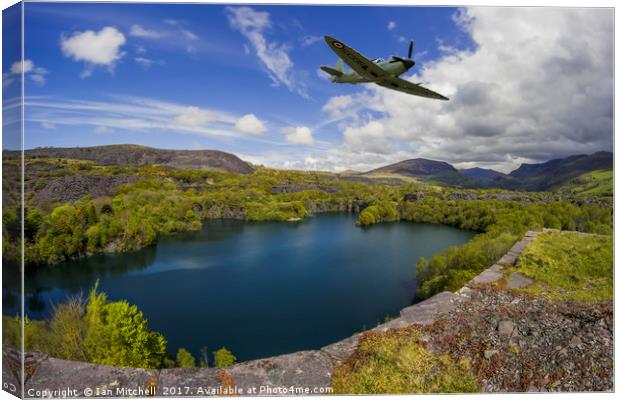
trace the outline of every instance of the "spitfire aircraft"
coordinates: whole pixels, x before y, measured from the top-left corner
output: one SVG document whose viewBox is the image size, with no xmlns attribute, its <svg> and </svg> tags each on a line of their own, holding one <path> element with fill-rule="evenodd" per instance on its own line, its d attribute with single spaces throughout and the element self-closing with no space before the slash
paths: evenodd
<svg viewBox="0 0 620 400">
<path fill-rule="evenodd" d="M 398 77 L 415 65 L 415 61 L 411 59 L 413 50 L 413 40 L 409 45 L 407 57 L 392 56 L 386 60 L 379 58 L 372 60 L 365 57 L 355 50 L 340 41 L 329 36 L 324 36 L 325 40 L 329 46 L 339 58 L 335 67 L 321 66 L 322 70 L 330 75 L 331 81 L 337 83 L 375 83 L 380 86 L 418 96 L 442 100 L 450 100 L 446 97 L 423 87 L 419 83 L 415 84 Z M 342 60 L 353 69 L 349 72 L 344 72 Z"/>
</svg>

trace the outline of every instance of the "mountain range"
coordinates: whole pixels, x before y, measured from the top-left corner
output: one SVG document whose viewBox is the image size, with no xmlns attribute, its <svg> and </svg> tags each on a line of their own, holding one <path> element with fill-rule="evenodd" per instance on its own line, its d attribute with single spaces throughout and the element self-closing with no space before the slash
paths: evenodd
<svg viewBox="0 0 620 400">
<path fill-rule="evenodd" d="M 489 169 L 480 168 L 458 169 L 446 162 L 419 158 L 402 161 L 365 172 L 345 171 L 338 175 L 364 179 L 371 178 L 412 178 L 416 180 L 467 188 L 496 188 L 529 191 L 544 191 L 558 189 L 571 182 L 576 182 L 576 178 L 594 171 L 613 171 L 613 153 L 602 151 L 588 155 L 575 155 L 535 164 L 524 164 L 508 174 Z M 242 160 L 233 154 L 215 150 L 168 150 L 136 145 L 110 145 L 106 146 L 61 148 L 40 148 L 25 150 L 24 154 L 28 158 L 44 157 L 65 158 L 89 160 L 104 165 L 138 165 L 157 164 L 175 168 L 202 169 L 217 169 L 244 174 L 251 173 L 255 168 L 252 164 Z M 4 156 L 17 156 L 19 152 L 3 151 Z"/>
<path fill-rule="evenodd" d="M 385 176 L 399 176 L 455 186 L 470 187 L 498 188 L 515 190 L 536 191 L 555 190 L 572 179 L 593 171 L 602 170 L 613 170 L 613 153 L 603 151 L 587 155 L 575 155 L 536 164 L 523 164 L 508 175 L 491 169 L 486 169 L 478 167 L 458 170 L 449 163 L 421 158 L 406 160 L 372 170 L 358 175 L 370 177 Z"/>
</svg>

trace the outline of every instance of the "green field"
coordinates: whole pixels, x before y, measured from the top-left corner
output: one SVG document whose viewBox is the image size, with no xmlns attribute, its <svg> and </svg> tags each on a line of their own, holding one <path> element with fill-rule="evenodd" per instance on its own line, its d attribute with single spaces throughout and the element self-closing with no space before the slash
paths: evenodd
<svg viewBox="0 0 620 400">
<path fill-rule="evenodd" d="M 542 294 L 552 299 L 561 300 L 570 300 L 591 302 L 609 300 L 613 299 L 613 237 L 606 235 L 588 235 L 572 232 L 545 232 L 538 235 L 533 242 L 529 244 L 520 257 L 515 270 L 533 279 L 536 283 L 524 290 L 536 294 Z"/>
<path fill-rule="evenodd" d="M 561 186 L 557 191 L 578 195 L 605 195 L 609 196 L 613 195 L 613 170 L 599 170 L 583 174 L 571 180 L 567 183 Z"/>
</svg>

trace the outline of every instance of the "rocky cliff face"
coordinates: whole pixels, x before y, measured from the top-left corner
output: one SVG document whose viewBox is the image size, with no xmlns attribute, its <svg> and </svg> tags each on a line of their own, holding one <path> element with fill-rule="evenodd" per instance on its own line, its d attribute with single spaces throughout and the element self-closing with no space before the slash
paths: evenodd
<svg viewBox="0 0 620 400">
<path fill-rule="evenodd" d="M 400 317 L 371 330 L 379 332 L 414 327 L 425 332 L 421 340 L 428 351 L 467 361 L 477 373 L 481 392 L 559 391 L 613 391 L 613 305 L 611 301 L 595 304 L 561 303 L 514 291 L 532 284 L 532 280 L 508 268 L 514 266 L 519 256 L 538 232 L 528 232 L 498 263 L 484 271 L 455 293 L 444 292 L 400 311 Z M 197 396 L 231 394 L 250 395 L 305 395 L 330 393 L 332 371 L 354 353 L 362 333 L 318 349 L 241 363 L 226 369 L 205 368 L 152 370 L 103 366 L 48 358 L 40 353 L 26 353 L 26 397 L 63 397 L 63 391 L 71 390 L 71 396 L 93 396 L 98 389 L 98 396 Z M 3 348 L 3 382 L 6 390 L 16 394 L 21 371 L 18 352 Z"/>
</svg>

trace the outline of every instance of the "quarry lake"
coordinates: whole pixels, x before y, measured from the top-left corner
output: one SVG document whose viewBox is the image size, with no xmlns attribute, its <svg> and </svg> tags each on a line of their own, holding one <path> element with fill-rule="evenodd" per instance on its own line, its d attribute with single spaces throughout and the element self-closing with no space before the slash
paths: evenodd
<svg viewBox="0 0 620 400">
<path fill-rule="evenodd" d="M 185 347 L 198 358 L 202 347 L 206 346 L 209 354 L 225 345 L 241 361 L 308 349 L 316 349 L 376 325 L 415 301 L 415 266 L 420 257 L 429 257 L 447 247 L 466 243 L 475 233 L 445 226 L 402 222 L 378 224 L 367 228 L 356 227 L 354 214 L 324 214 L 296 223 L 253 223 L 231 220 L 204 221 L 202 230 L 162 238 L 158 244 L 132 253 L 94 256 L 34 271 L 26 276 L 26 313 L 32 318 L 48 318 L 53 305 L 81 292 L 86 295 L 98 278 L 101 288 L 113 300 L 125 299 L 139 307 L 148 319 L 150 328 L 163 334 L 167 340 L 169 353 L 174 355 L 179 347 Z"/>
</svg>

